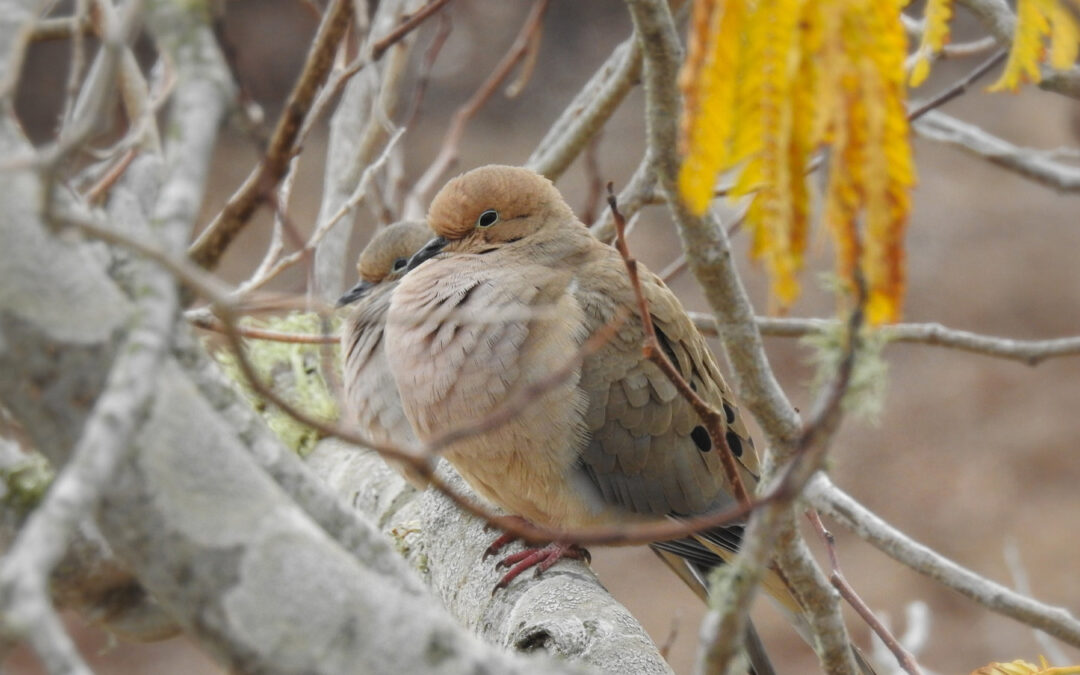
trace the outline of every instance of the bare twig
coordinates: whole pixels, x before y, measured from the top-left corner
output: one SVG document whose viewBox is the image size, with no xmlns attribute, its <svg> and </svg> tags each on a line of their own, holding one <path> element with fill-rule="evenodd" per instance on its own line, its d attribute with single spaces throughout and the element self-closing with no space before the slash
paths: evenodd
<svg viewBox="0 0 1080 675">
<path fill-rule="evenodd" d="M 1004 60 L 1008 53 L 1008 49 L 999 49 L 998 51 L 963 78 L 929 100 L 914 106 L 908 111 L 907 116 L 910 121 L 917 120 L 928 112 L 943 105 L 965 93 L 970 86 L 997 65 Z"/>
<path fill-rule="evenodd" d="M 237 326 L 235 330 L 244 338 L 298 344 L 333 344 L 339 342 L 340 338 L 336 335 L 304 334 L 254 328 L 243 326 Z M 197 327 L 220 333 L 225 333 L 225 324 L 219 319 L 200 315 L 190 319 L 191 323 Z"/>
<path fill-rule="evenodd" d="M 915 131 L 926 138 L 952 145 L 1041 184 L 1059 191 L 1068 192 L 1080 192 L 1080 168 L 1053 161 L 1045 153 L 1016 146 L 979 128 L 938 111 L 931 111 L 913 126 Z"/>
<path fill-rule="evenodd" d="M 831 567 L 830 581 L 833 585 L 881 640 L 895 657 L 902 668 L 911 675 L 921 675 L 921 671 L 914 657 L 892 634 L 861 598 L 847 580 L 840 567 L 836 552 L 834 535 L 826 529 L 817 512 L 811 508 L 806 514 L 825 544 Z"/>
<path fill-rule="evenodd" d="M 803 493 L 811 505 L 904 565 L 954 590 L 993 611 L 1043 631 L 1071 645 L 1080 647 L 1080 622 L 1064 608 L 1049 606 L 981 576 L 915 541 L 880 518 L 832 483 L 825 474 L 817 474 Z"/>
<path fill-rule="evenodd" d="M 403 18 L 401 24 L 393 31 L 372 44 L 371 60 L 378 61 L 387 49 L 402 39 L 420 25 L 429 17 L 444 7 L 451 0 L 434 0 L 407 17 Z"/>
<path fill-rule="evenodd" d="M 899 323 L 877 328 L 887 342 L 912 343 L 931 345 L 1017 361 L 1034 366 L 1048 359 L 1074 356 L 1080 356 L 1080 336 L 1040 340 L 1020 340 L 1002 337 L 984 335 L 972 332 L 949 328 L 939 323 Z M 798 337 L 829 332 L 836 324 L 836 320 L 828 319 L 773 317 L 760 316 L 755 319 L 762 335 L 781 337 Z M 705 313 L 689 312 L 698 329 L 707 335 L 717 336 L 715 318 Z"/>
<path fill-rule="evenodd" d="M 641 70 L 641 51 L 633 35 L 615 49 L 605 62 L 589 80 L 540 141 L 525 165 L 553 180 L 561 175 L 615 111 L 639 79 Z M 624 195 L 620 195 L 620 203 L 626 208 L 628 201 Z"/>
<path fill-rule="evenodd" d="M 387 161 L 391 152 L 404 133 L 405 129 L 399 129 L 388 142 L 381 155 L 366 168 L 350 199 L 328 220 L 318 226 L 301 249 L 279 258 L 270 266 L 261 265 L 255 274 L 237 289 L 238 296 L 250 293 L 261 288 L 291 266 L 310 257 L 326 235 L 337 222 L 365 199 L 369 185 L 374 179 L 375 172 Z"/>
<path fill-rule="evenodd" d="M 445 175 L 457 161 L 460 143 L 468 124 L 506 79 L 514 68 L 526 55 L 532 34 L 540 29 L 544 15 L 550 0 L 535 0 L 532 8 L 510 48 L 493 71 L 469 100 L 456 111 L 446 133 L 439 153 L 422 176 L 416 182 L 406 201 L 404 218 L 420 218 L 434 191 Z"/>
<path fill-rule="evenodd" d="M 107 193 L 120 178 L 131 164 L 138 152 L 136 148 L 132 147 L 127 149 L 121 156 L 110 168 L 103 177 L 84 193 L 84 197 L 89 204 L 96 204 L 101 202 Z"/>
<path fill-rule="evenodd" d="M 48 18 L 36 21 L 28 37 L 30 42 L 49 41 L 71 39 L 75 32 L 90 33 L 93 28 L 88 15 L 84 14 L 80 15 L 76 14 L 72 16 Z"/>
<path fill-rule="evenodd" d="M 1020 549 L 1015 540 L 1009 539 L 1005 544 L 1003 552 L 1006 564 L 1013 579 L 1013 584 L 1018 592 L 1028 596 L 1032 593 L 1027 572 L 1022 561 Z M 1041 652 L 1047 656 L 1050 663 L 1061 665 L 1069 662 L 1059 645 L 1052 640 L 1045 632 L 1036 629 L 1032 631 L 1034 639 L 1039 645 Z"/>
<path fill-rule="evenodd" d="M 284 175 L 294 152 L 294 143 L 316 94 L 328 75 L 337 48 L 352 20 L 353 3 L 349 0 L 334 0 L 318 30 L 302 71 L 285 105 L 263 157 L 241 187 L 189 249 L 189 254 L 196 263 L 209 269 L 216 267 L 226 248 L 246 225 L 255 210 Z"/>
<path fill-rule="evenodd" d="M 71 52 L 65 91 L 65 100 L 60 119 L 60 129 L 71 123 L 79 88 L 79 81 L 82 76 L 86 58 L 84 38 L 84 31 L 76 30 L 71 33 Z M 85 24 L 89 19 L 89 0 L 76 0 L 72 22 L 76 25 Z"/>
</svg>

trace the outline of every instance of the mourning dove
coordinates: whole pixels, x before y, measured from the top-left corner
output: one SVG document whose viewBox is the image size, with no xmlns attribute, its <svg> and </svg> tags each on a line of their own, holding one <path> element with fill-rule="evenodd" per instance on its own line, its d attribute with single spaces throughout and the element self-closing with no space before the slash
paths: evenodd
<svg viewBox="0 0 1080 675">
<path fill-rule="evenodd" d="M 341 347 L 344 376 L 344 421 L 355 425 L 374 442 L 408 443 L 415 439 L 412 428 L 404 414 L 393 377 L 387 363 L 384 350 L 384 328 L 392 291 L 405 273 L 407 260 L 432 237 L 432 233 L 423 222 L 406 221 L 393 224 L 381 230 L 372 238 L 359 257 L 357 268 L 361 281 L 340 298 L 338 304 L 351 306 L 341 337 Z"/>
<path fill-rule="evenodd" d="M 570 376 L 537 396 L 508 421 L 455 441 L 443 453 L 477 492 L 499 506 L 534 523 L 560 530 L 670 516 L 689 516 L 722 509 L 735 503 L 719 453 L 697 414 L 658 367 L 642 355 L 644 328 L 624 262 L 616 250 L 592 237 L 549 180 L 525 168 L 487 165 L 452 179 L 433 199 L 426 220 L 437 236 L 410 260 L 410 271 L 394 290 L 387 322 L 387 354 L 406 413 L 421 441 L 489 415 L 515 391 L 535 384 L 566 365 L 587 339 L 626 313 L 611 339 L 586 357 Z M 641 282 L 661 349 L 693 390 L 724 416 L 726 441 L 749 488 L 757 482 L 758 459 L 750 437 L 710 350 L 680 303 L 659 277 L 639 265 Z M 687 560 L 698 577 L 733 553 L 741 542 L 742 526 L 732 525 L 682 540 L 655 544 L 670 565 L 672 552 Z M 514 565 L 502 584 L 533 564 L 541 572 L 560 557 L 582 554 L 575 546 L 557 543 L 504 559 Z M 792 612 L 799 607 L 772 572 L 770 588 Z M 757 674 L 772 672 L 768 664 L 753 663 Z"/>
</svg>

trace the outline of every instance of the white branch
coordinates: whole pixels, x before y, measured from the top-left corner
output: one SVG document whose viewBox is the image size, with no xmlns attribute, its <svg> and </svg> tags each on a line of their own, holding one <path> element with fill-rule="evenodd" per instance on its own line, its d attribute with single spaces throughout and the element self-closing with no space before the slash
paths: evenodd
<svg viewBox="0 0 1080 675">
<path fill-rule="evenodd" d="M 958 592 L 991 610 L 1041 630 L 1074 646 L 1080 647 L 1080 622 L 1063 608 L 1050 606 L 1027 597 L 995 582 L 986 579 L 937 553 L 907 536 L 864 507 L 836 486 L 824 474 L 819 474 L 807 487 L 804 496 L 818 510 L 832 518 L 894 559 Z"/>
<path fill-rule="evenodd" d="M 1034 181 L 1063 192 L 1080 192 L 1080 169 L 1054 160 L 1044 151 L 1016 146 L 985 131 L 974 125 L 966 123 L 939 111 L 930 111 L 914 123 L 914 128 L 920 136 L 961 148 L 971 154 L 986 159 L 992 163 L 1015 172 Z"/>
<path fill-rule="evenodd" d="M 899 342 L 924 344 L 1019 361 L 1034 366 L 1048 359 L 1080 355 L 1080 336 L 1039 340 L 1023 340 L 979 334 L 973 332 L 949 328 L 939 323 L 903 323 L 883 326 L 877 329 L 888 342 Z M 831 331 L 837 324 L 837 320 L 813 318 L 785 318 L 757 316 L 756 321 L 762 335 L 785 337 L 799 337 Z M 717 335 L 715 320 L 711 315 L 691 311 L 691 316 L 699 330 L 708 335 Z"/>
<path fill-rule="evenodd" d="M 557 179 L 569 166 L 613 114 L 640 77 L 641 65 L 641 51 L 635 36 L 631 36 L 617 47 L 553 124 L 527 161 L 525 165 L 553 180 Z"/>
</svg>

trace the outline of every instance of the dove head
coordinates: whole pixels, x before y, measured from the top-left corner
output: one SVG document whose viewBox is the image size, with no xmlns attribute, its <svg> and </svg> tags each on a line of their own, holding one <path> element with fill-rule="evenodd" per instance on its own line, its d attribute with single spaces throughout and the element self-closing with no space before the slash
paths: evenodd
<svg viewBox="0 0 1080 675">
<path fill-rule="evenodd" d="M 403 221 L 391 225 L 381 230 L 374 235 L 362 252 L 357 263 L 357 268 L 361 281 L 338 300 L 339 306 L 353 303 L 363 297 L 377 284 L 395 281 L 405 274 L 409 258 L 423 247 L 432 235 L 431 231 L 423 221 Z"/>
<path fill-rule="evenodd" d="M 432 229 L 444 242 L 440 249 L 452 252 L 485 253 L 518 241 L 556 232 L 559 227 L 571 223 L 581 227 L 572 211 L 550 180 L 528 169 L 519 167 L 488 165 L 465 173 L 449 181 L 434 198 L 428 211 L 428 221 Z"/>
</svg>

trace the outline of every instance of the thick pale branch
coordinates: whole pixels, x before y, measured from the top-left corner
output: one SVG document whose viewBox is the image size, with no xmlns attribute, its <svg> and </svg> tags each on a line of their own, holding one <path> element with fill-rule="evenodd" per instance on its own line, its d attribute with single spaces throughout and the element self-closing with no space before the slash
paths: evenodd
<svg viewBox="0 0 1080 675">
<path fill-rule="evenodd" d="M 424 577 L 436 595 L 456 618 L 486 641 L 510 649 L 532 651 L 538 647 L 561 658 L 591 666 L 603 673 L 670 673 L 670 669 L 640 625 L 609 595 L 583 561 L 564 560 L 540 576 L 520 576 L 506 589 L 491 593 L 503 573 L 494 559 L 483 555 L 495 534 L 482 521 L 461 511 L 454 503 L 433 489 L 419 494 L 375 454 L 331 439 L 320 443 L 307 462 L 338 493 L 379 525 Z M 453 490 L 469 493 L 464 481 L 443 464 L 439 471 Z"/>
<path fill-rule="evenodd" d="M 617 47 L 553 124 L 524 165 L 556 181 L 603 126 L 625 98 L 640 77 L 641 65 L 641 51 L 635 36 L 631 36 Z"/>
</svg>

